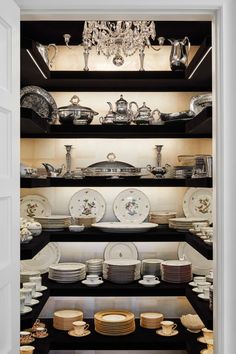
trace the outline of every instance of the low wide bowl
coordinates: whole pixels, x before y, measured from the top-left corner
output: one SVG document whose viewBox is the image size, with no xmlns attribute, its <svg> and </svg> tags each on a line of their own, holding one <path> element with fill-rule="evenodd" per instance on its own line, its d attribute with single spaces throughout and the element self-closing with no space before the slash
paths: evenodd
<svg viewBox="0 0 236 354">
<path fill-rule="evenodd" d="M 204 328 L 204 324 L 203 323 L 198 315 L 186 314 L 188 315 L 182 315 L 180 319 L 182 324 L 187 330 L 191 332 L 196 333 L 200 332 L 201 329 Z"/>
</svg>

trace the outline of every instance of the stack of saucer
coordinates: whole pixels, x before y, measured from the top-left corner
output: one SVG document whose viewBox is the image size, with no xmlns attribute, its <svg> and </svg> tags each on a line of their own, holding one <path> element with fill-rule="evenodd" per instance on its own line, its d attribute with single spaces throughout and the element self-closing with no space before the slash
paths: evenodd
<svg viewBox="0 0 236 354">
<path fill-rule="evenodd" d="M 124 310 L 110 310 L 106 311 L 102 311 L 98 312 L 94 315 L 95 329 L 98 333 L 109 336 L 120 336 L 127 335 L 135 331 L 135 319 L 134 314 L 128 311 Z"/>
<path fill-rule="evenodd" d="M 167 282 L 174 283 L 181 283 L 190 282 L 192 279 L 192 267 L 191 262 L 183 260 L 168 260 L 170 261 L 165 261 L 161 263 L 161 272 L 162 280 Z"/>
<path fill-rule="evenodd" d="M 161 328 L 161 320 L 162 322 L 164 318 L 163 314 L 155 312 L 148 312 L 146 313 L 141 313 L 140 316 L 140 326 L 144 328 L 151 329 L 156 329 Z"/>
<path fill-rule="evenodd" d="M 85 264 L 79 263 L 61 263 L 57 264 L 54 264 L 50 266 L 49 267 L 49 273 L 48 278 L 55 281 L 59 283 L 73 283 L 85 279 L 86 275 L 86 268 Z"/>
<path fill-rule="evenodd" d="M 180 218 L 173 218 L 169 219 L 169 227 L 178 230 L 186 230 L 193 229 L 193 223 L 207 221 L 207 218 L 195 217 L 182 217 Z"/>
<path fill-rule="evenodd" d="M 166 224 L 168 225 L 170 217 L 171 218 L 175 218 L 177 213 L 176 212 L 168 211 L 151 211 L 149 215 L 149 220 L 150 222 L 162 225 Z"/>
<path fill-rule="evenodd" d="M 82 321 L 83 319 L 83 312 L 79 310 L 67 309 L 63 310 L 59 310 L 55 312 L 54 311 L 53 322 L 53 327 L 59 330 L 68 331 L 72 329 L 73 327 L 73 322 L 78 321 Z"/>
<path fill-rule="evenodd" d="M 66 228 L 70 225 L 71 221 L 71 216 L 65 215 L 50 215 L 52 216 L 47 216 L 35 217 L 35 220 L 39 222 L 42 226 L 43 229 L 56 230 L 58 230 Z"/>
<path fill-rule="evenodd" d="M 103 278 L 117 284 L 126 284 L 134 281 L 140 279 L 140 277 L 141 261 L 137 260 L 125 259 L 110 259 L 103 262 Z"/>
<path fill-rule="evenodd" d="M 142 260 L 141 274 L 144 275 L 152 275 L 159 276 L 160 274 L 160 265 L 163 260 L 159 259 L 146 259 Z"/>
<path fill-rule="evenodd" d="M 102 274 L 103 264 L 103 259 L 97 258 L 99 259 L 90 259 L 86 261 L 87 271 L 88 274 L 95 274 L 100 275 Z"/>
</svg>

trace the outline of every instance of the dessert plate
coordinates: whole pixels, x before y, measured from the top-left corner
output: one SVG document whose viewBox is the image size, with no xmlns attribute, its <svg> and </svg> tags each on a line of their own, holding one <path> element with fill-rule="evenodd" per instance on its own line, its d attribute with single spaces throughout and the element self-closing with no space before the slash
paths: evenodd
<svg viewBox="0 0 236 354">
<path fill-rule="evenodd" d="M 49 201 L 45 197 L 38 195 L 29 195 L 22 197 L 20 200 L 20 213 L 21 217 L 31 217 L 50 216 L 51 214 L 51 207 Z"/>
<path fill-rule="evenodd" d="M 134 243 L 130 242 L 110 242 L 106 247 L 104 251 L 104 258 L 105 260 L 114 259 L 138 259 L 138 252 L 136 247 Z"/>
<path fill-rule="evenodd" d="M 149 200 L 145 194 L 137 189 L 130 188 L 125 190 L 118 194 L 114 201 L 113 208 L 115 215 L 119 221 L 129 223 L 142 223 L 147 217 L 149 213 L 150 209 L 150 204 Z"/>
<path fill-rule="evenodd" d="M 186 217 L 206 217 L 209 221 L 211 224 L 212 222 L 213 198 L 212 189 L 210 188 L 189 188 L 185 194 L 184 196 L 183 203 L 183 210 Z"/>
</svg>

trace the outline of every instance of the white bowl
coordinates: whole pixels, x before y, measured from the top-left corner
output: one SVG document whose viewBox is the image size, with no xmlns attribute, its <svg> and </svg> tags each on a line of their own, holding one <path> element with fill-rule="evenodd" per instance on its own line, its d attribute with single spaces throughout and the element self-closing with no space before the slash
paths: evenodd
<svg viewBox="0 0 236 354">
<path fill-rule="evenodd" d="M 186 314 L 188 315 L 182 315 L 180 319 L 183 326 L 187 328 L 188 331 L 195 333 L 199 333 L 202 328 L 204 328 L 204 324 L 203 323 L 198 315 Z"/>
<path fill-rule="evenodd" d="M 83 226 L 85 225 L 69 225 L 69 230 L 73 232 L 79 232 L 83 231 L 85 227 Z"/>
</svg>

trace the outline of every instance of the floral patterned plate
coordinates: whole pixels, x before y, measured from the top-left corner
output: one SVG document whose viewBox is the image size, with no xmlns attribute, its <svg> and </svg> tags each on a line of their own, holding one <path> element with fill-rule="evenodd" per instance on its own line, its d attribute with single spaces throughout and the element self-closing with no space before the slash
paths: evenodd
<svg viewBox="0 0 236 354">
<path fill-rule="evenodd" d="M 212 210 L 213 206 L 212 195 L 212 189 L 208 188 L 189 188 L 184 196 L 183 205 L 183 210 L 186 217 L 203 217 L 208 219 L 211 224 L 212 222 Z"/>
<path fill-rule="evenodd" d="M 29 195 L 22 197 L 20 200 L 20 216 L 23 217 L 31 217 L 29 218 L 44 216 L 50 216 L 51 214 L 51 207 L 49 202 L 46 198 L 39 195 Z"/>
<path fill-rule="evenodd" d="M 100 221 L 104 215 L 106 207 L 106 204 L 104 199 L 100 193 L 95 190 L 91 189 L 87 188 L 89 189 L 83 189 L 75 193 L 72 197 L 69 203 L 69 210 L 72 217 L 96 217 L 96 222 Z"/>
<path fill-rule="evenodd" d="M 119 221 L 129 223 L 142 223 L 147 217 L 149 213 L 150 209 L 150 204 L 149 200 L 145 194 L 137 189 L 130 188 L 121 192 L 116 198 L 113 205 L 113 208 L 115 215 Z"/>
</svg>

